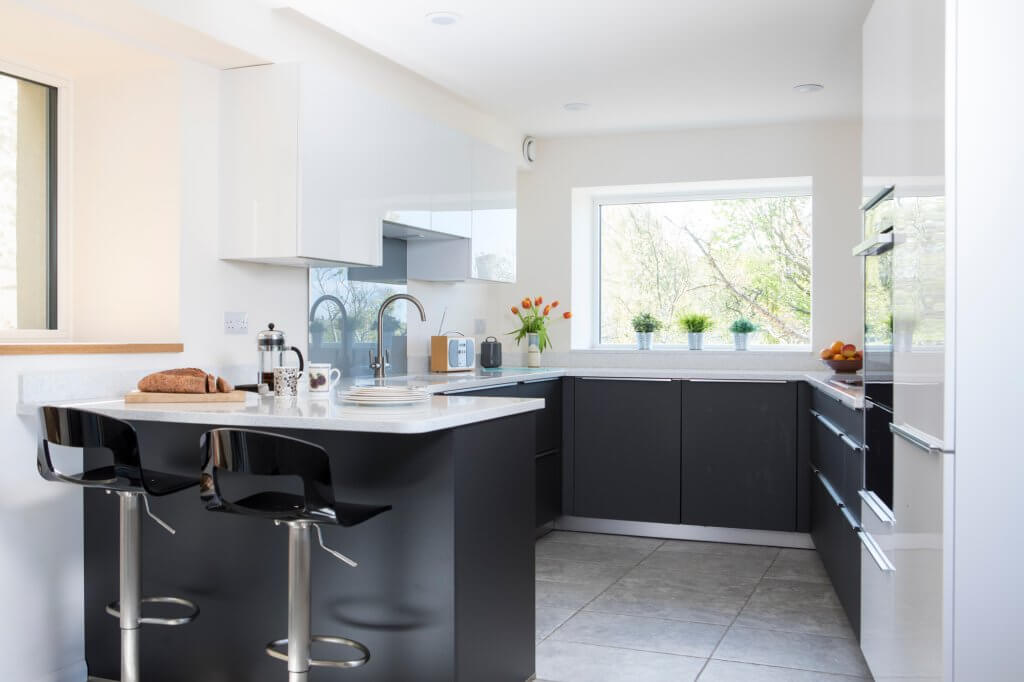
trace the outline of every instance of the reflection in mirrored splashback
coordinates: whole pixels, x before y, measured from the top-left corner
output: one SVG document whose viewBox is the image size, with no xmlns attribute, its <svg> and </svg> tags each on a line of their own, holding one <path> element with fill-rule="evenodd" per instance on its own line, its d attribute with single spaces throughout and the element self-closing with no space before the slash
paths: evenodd
<svg viewBox="0 0 1024 682">
<path fill-rule="evenodd" d="M 380 268 L 350 268 L 342 267 L 310 268 L 309 273 L 309 357 L 311 362 L 328 362 L 339 369 L 345 377 L 372 376 L 369 357 L 376 353 L 377 331 L 377 316 L 380 304 L 391 294 L 406 292 L 406 243 L 400 240 L 384 239 L 383 264 Z M 407 339 L 406 302 L 399 301 L 389 307 L 384 318 L 384 347 L 390 351 L 390 375 L 402 374 L 407 372 Z"/>
</svg>

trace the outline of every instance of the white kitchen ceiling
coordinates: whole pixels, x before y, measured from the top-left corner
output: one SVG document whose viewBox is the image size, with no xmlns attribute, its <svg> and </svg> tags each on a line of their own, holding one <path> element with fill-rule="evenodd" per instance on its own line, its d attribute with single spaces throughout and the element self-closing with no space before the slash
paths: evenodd
<svg viewBox="0 0 1024 682">
<path fill-rule="evenodd" d="M 452 91 L 508 123 L 534 135 L 567 135 L 849 118 L 860 116 L 860 29 L 871 0 L 442 0 L 290 0 L 281 2 Z M 438 27 L 425 19 L 429 12 L 457 13 L 458 22 Z M 808 82 L 824 84 L 824 91 L 799 94 L 792 86 Z M 587 103 L 582 111 L 566 111 L 566 103 Z"/>
</svg>

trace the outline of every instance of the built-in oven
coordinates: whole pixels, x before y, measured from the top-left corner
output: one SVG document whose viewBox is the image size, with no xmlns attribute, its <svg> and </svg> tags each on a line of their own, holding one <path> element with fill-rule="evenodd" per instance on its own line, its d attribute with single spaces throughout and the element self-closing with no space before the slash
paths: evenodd
<svg viewBox="0 0 1024 682">
<path fill-rule="evenodd" d="M 865 489 L 891 509 L 893 472 L 892 441 L 889 425 L 892 421 L 893 389 L 893 276 L 892 255 L 896 209 L 894 187 L 889 186 L 882 189 L 863 206 L 864 241 L 854 249 L 854 255 L 863 256 L 864 296 L 864 356 L 863 381 L 865 396 L 865 436 L 864 477 Z"/>
</svg>

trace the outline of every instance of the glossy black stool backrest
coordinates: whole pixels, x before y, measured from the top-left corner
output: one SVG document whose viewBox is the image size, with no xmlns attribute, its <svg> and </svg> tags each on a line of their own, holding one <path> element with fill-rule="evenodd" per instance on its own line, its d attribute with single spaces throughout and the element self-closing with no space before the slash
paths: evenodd
<svg viewBox="0 0 1024 682">
<path fill-rule="evenodd" d="M 202 436 L 201 446 L 204 452 L 200 485 L 201 496 L 208 510 L 221 511 L 278 520 L 294 521 L 303 520 L 319 523 L 339 524 L 328 455 L 322 447 L 306 441 L 278 434 L 252 430 L 223 428 L 209 431 Z M 262 476 L 289 476 L 301 478 L 304 495 L 298 496 L 279 490 L 269 490 L 234 502 L 223 499 L 218 480 L 219 470 Z M 299 503 L 284 510 L 273 504 L 261 504 L 261 500 L 276 499 L 295 499 Z"/>
<path fill-rule="evenodd" d="M 181 487 L 160 485 L 165 475 L 144 471 L 141 463 L 137 433 L 132 425 L 122 420 L 75 408 L 44 406 L 40 410 L 41 441 L 37 456 L 37 468 L 42 477 L 49 480 L 117 491 L 142 492 L 157 496 L 173 492 Z M 81 449 L 98 448 L 109 450 L 113 457 L 113 465 L 73 474 L 62 473 L 54 467 L 49 448 L 50 444 Z"/>
</svg>

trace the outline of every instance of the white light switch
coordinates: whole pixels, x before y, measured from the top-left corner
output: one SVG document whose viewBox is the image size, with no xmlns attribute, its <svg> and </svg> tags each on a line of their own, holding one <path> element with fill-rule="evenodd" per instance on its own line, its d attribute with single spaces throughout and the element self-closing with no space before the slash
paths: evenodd
<svg viewBox="0 0 1024 682">
<path fill-rule="evenodd" d="M 483 319 L 474 319 L 474 334 L 478 334 L 477 335 L 485 333 L 486 329 L 486 321 Z"/>
<path fill-rule="evenodd" d="M 247 312 L 224 312 L 224 332 L 227 334 L 248 334 Z"/>
</svg>

